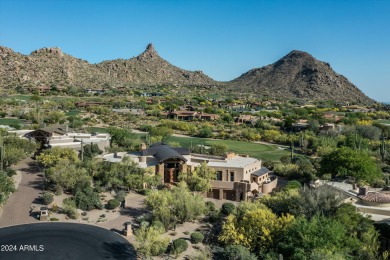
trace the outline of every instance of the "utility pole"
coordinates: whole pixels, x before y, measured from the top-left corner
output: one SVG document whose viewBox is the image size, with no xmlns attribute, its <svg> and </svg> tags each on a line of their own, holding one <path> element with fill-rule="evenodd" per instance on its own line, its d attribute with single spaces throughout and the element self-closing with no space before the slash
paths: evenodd
<svg viewBox="0 0 390 260">
<path fill-rule="evenodd" d="M 83 139 L 81 139 L 81 161 L 83 161 L 84 154 L 83 145 Z"/>
<path fill-rule="evenodd" d="M 4 143 L 3 138 L 4 137 L 0 136 L 0 171 L 3 171 L 4 153 Z"/>
</svg>

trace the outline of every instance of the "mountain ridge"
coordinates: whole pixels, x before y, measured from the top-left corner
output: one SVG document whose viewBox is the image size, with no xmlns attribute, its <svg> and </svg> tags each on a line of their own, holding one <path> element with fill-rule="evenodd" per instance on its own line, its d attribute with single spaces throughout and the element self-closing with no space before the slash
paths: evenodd
<svg viewBox="0 0 390 260">
<path fill-rule="evenodd" d="M 214 86 L 226 91 L 234 92 L 253 93 L 263 96 L 320 100 L 357 101 L 361 103 L 370 103 L 375 102 L 361 91 L 345 77 L 335 72 L 328 63 L 320 61 L 307 52 L 297 50 L 293 50 L 274 63 L 247 71 L 240 76 L 230 81 L 222 82 L 216 81 L 202 72 L 185 70 L 171 64 L 160 56 L 151 42 L 142 53 L 133 58 L 108 60 L 92 64 L 85 60 L 80 59 L 67 54 L 57 47 L 42 48 L 31 52 L 29 56 L 14 51 L 10 48 L 0 45 L 0 87 L 35 86 L 49 85 L 74 86 L 83 88 L 120 87 L 130 87 L 138 85 L 159 85 L 163 84 L 197 86 Z"/>
<path fill-rule="evenodd" d="M 239 88 L 244 91 L 260 91 L 269 96 L 276 96 L 284 98 L 289 98 L 293 97 L 317 100 L 328 100 L 333 99 L 346 102 L 355 100 L 360 103 L 371 103 L 374 101 L 368 97 L 345 77 L 335 72 L 332 68 L 329 63 L 320 61 L 307 52 L 297 50 L 293 50 L 274 63 L 261 67 L 252 69 L 244 73 L 240 76 L 228 82 L 231 88 Z"/>
</svg>

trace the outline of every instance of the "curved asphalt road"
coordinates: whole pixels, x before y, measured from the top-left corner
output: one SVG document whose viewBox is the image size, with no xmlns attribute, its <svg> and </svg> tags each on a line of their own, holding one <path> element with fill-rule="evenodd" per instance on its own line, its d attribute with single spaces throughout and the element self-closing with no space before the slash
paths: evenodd
<svg viewBox="0 0 390 260">
<path fill-rule="evenodd" d="M 35 224 L 29 224 L 0 228 L 0 259 L 14 260 L 46 259 L 55 260 L 59 259 L 84 260 L 107 259 L 136 259 L 135 251 L 132 245 L 125 239 L 111 231 L 98 227 L 90 225 L 63 223 L 39 223 Z"/>
</svg>

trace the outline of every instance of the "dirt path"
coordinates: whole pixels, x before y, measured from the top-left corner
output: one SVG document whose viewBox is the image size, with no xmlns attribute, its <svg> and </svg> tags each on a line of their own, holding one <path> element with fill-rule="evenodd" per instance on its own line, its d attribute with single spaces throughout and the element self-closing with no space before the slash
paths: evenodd
<svg viewBox="0 0 390 260">
<path fill-rule="evenodd" d="M 126 196 L 126 208 L 122 209 L 119 216 L 106 222 L 104 222 L 97 224 L 99 226 L 110 229 L 117 230 L 121 231 L 124 227 L 124 223 L 127 222 L 132 222 L 139 216 L 147 212 L 143 205 L 145 197 L 145 196 L 135 193 L 131 193 Z"/>
<path fill-rule="evenodd" d="M 33 204 L 35 199 L 38 198 L 42 189 L 42 177 L 37 175 L 42 174 L 37 166 L 37 164 L 29 157 L 12 167 L 14 169 L 20 172 L 21 176 L 21 180 L 18 187 L 17 191 L 13 193 L 6 203 L 3 208 L 3 213 L 0 218 L 0 227 L 2 227 L 19 224 L 40 222 L 29 214 L 31 205 Z"/>
</svg>

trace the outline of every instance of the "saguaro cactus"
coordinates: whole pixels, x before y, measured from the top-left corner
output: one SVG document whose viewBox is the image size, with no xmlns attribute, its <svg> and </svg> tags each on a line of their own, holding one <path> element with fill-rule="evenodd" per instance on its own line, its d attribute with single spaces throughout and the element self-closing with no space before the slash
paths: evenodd
<svg viewBox="0 0 390 260">
<path fill-rule="evenodd" d="M 382 133 L 382 139 L 380 147 L 380 153 L 382 160 L 382 162 L 384 162 L 386 154 L 386 148 L 387 150 L 385 139 L 383 131 Z"/>
</svg>

